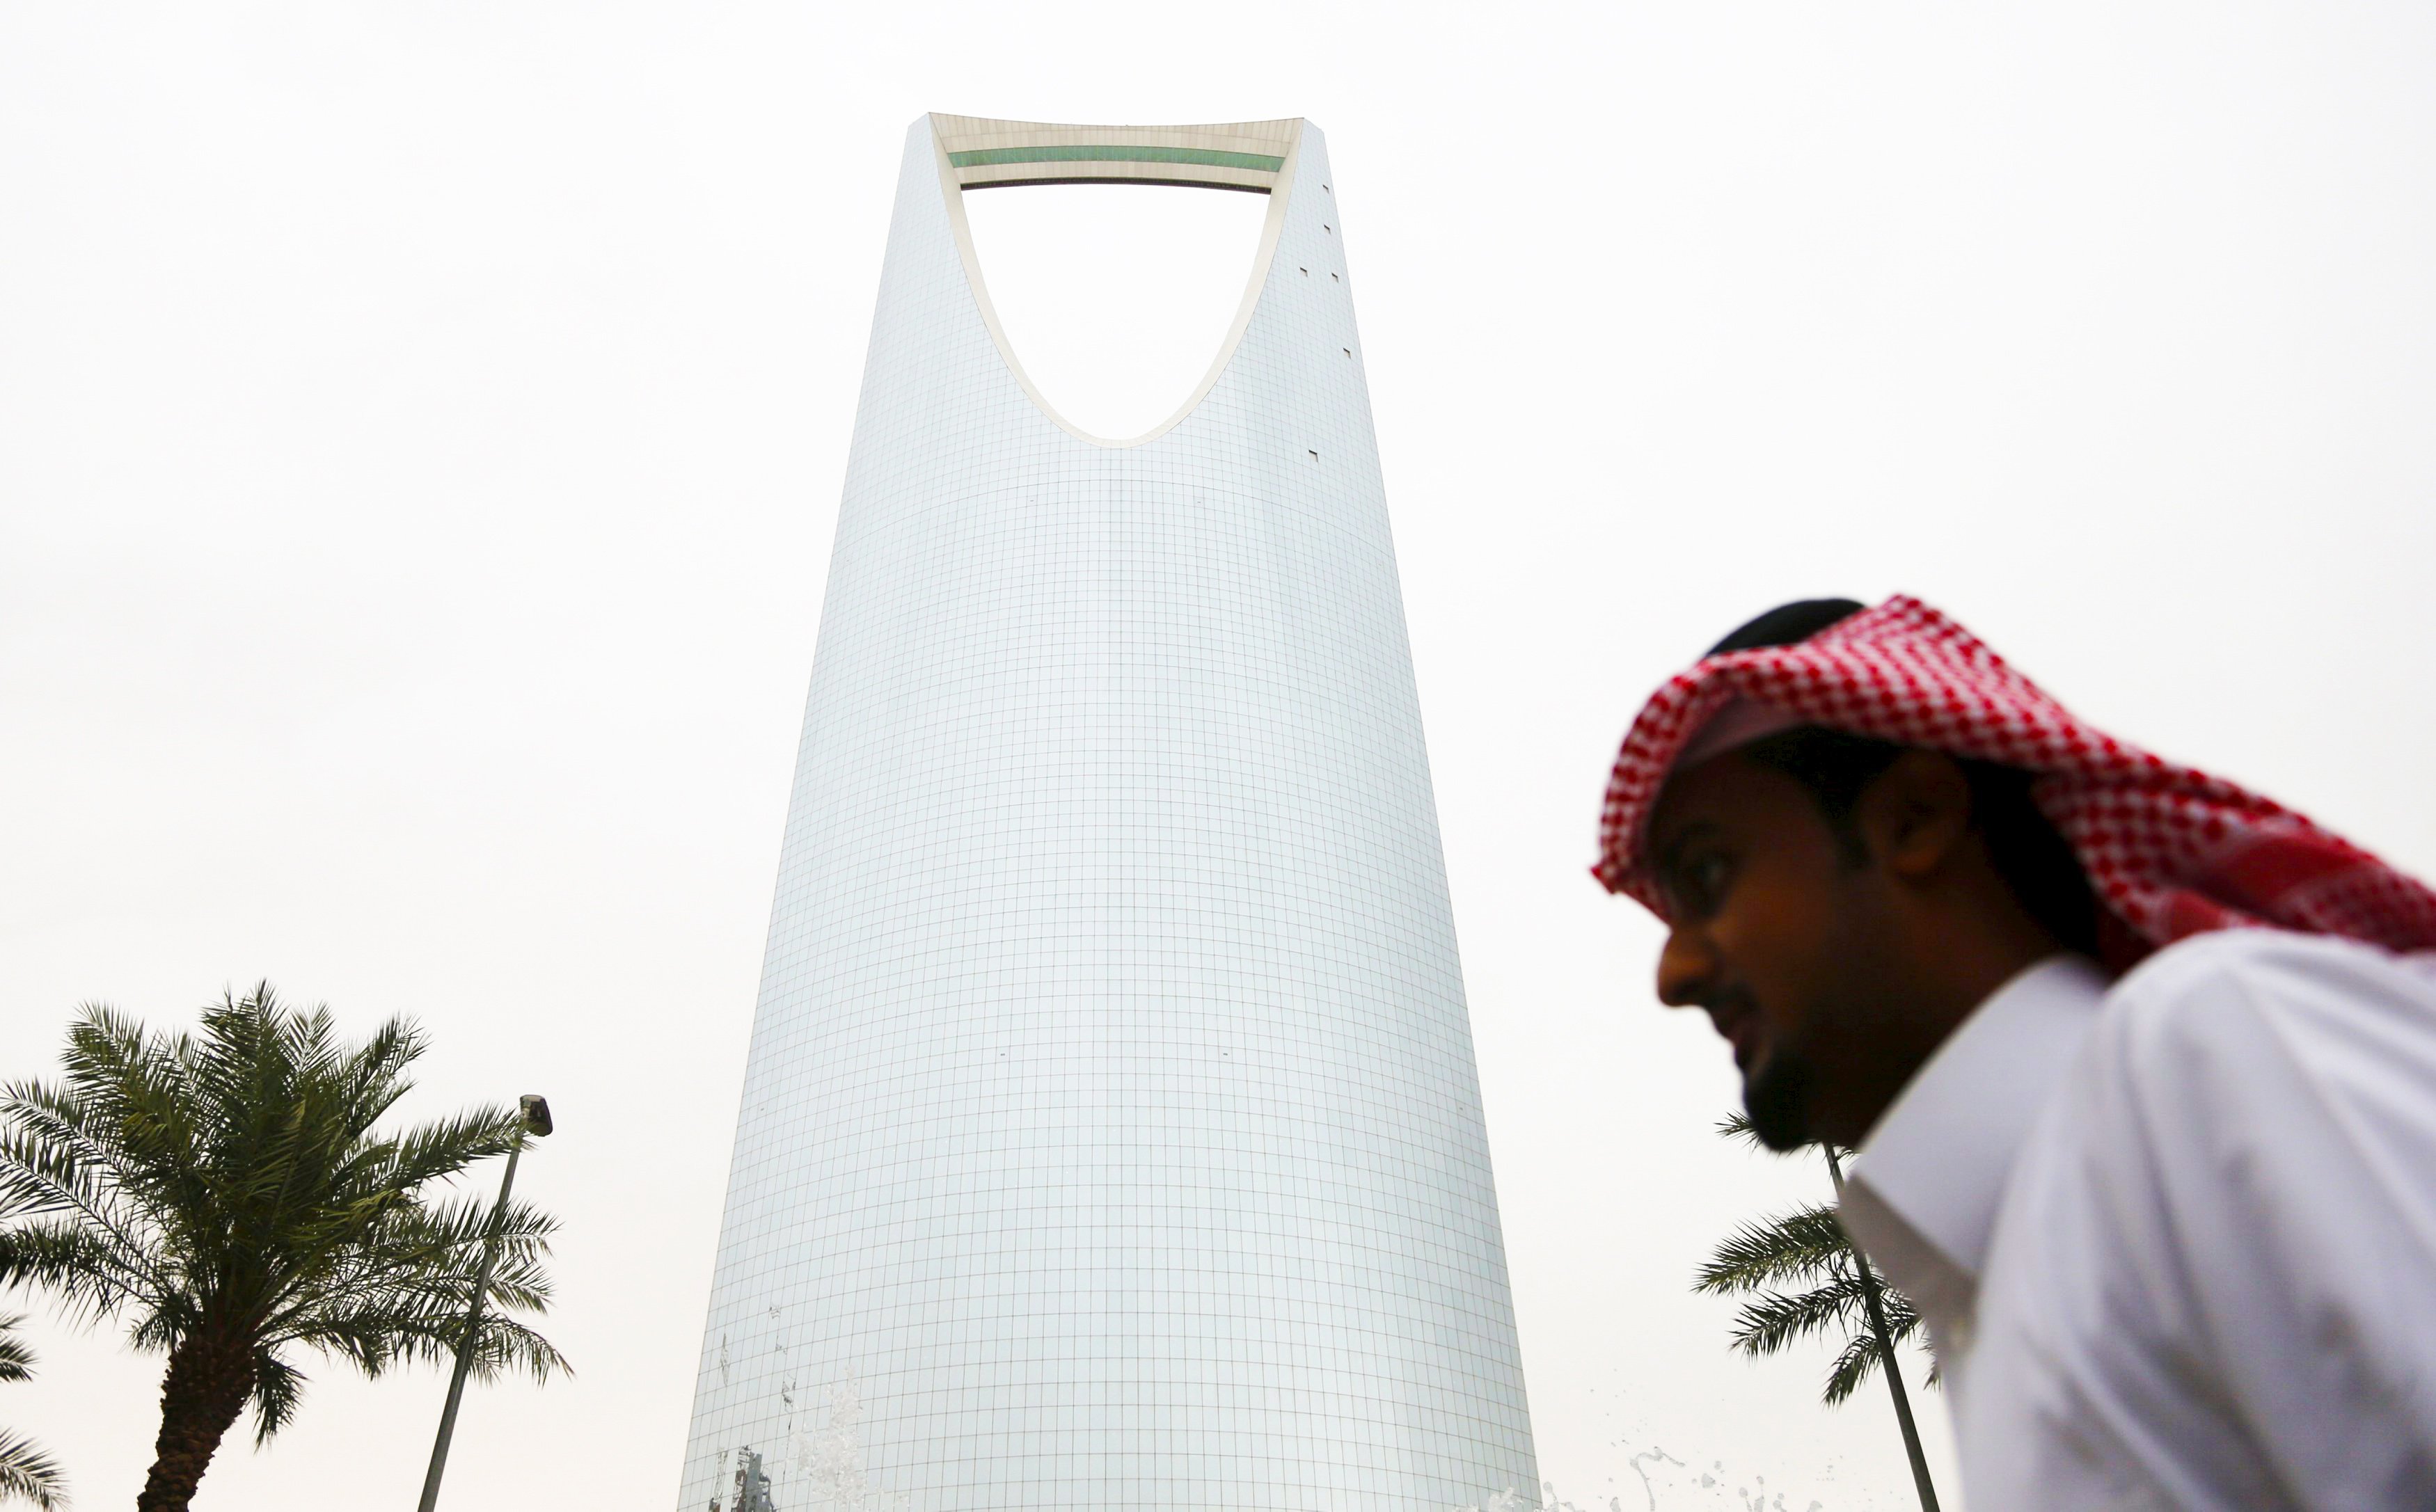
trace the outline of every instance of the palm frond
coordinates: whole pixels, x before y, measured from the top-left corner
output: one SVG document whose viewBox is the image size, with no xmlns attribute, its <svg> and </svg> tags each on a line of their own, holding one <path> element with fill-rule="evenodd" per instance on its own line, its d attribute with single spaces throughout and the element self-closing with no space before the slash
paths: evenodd
<svg viewBox="0 0 2436 1512">
<path fill-rule="evenodd" d="M 1845 1339 L 1830 1367 L 1822 1391 L 1822 1400 L 1830 1406 L 1842 1405 L 1883 1362 L 1875 1338 L 1866 1329 Z"/>
<path fill-rule="evenodd" d="M 18 1083 L 0 1090 L 0 1201 L 13 1214 L 67 1215 L 114 1250 L 120 1268 L 131 1273 L 146 1270 L 140 1231 L 145 1218 L 143 1205 L 124 1189 L 118 1163 L 118 1153 L 107 1123 L 70 1091 L 38 1083 Z"/>
<path fill-rule="evenodd" d="M 0 1317 L 0 1382 L 16 1382 L 29 1380 L 36 1358 L 32 1350 L 18 1334 L 18 1330 L 26 1320 L 23 1314 Z"/>
<path fill-rule="evenodd" d="M 1814 1281 L 1831 1275 L 1845 1265 L 1850 1244 L 1832 1209 L 1819 1205 L 1806 1205 L 1792 1211 L 1739 1226 L 1721 1243 L 1697 1274 L 1694 1289 L 1700 1293 L 1731 1295 L 1781 1285 L 1789 1280 Z"/>
<path fill-rule="evenodd" d="M 1734 1113 L 1719 1121 L 1714 1127 L 1718 1136 L 1740 1141 L 1751 1149 L 1770 1154 L 1776 1153 L 1768 1148 L 1761 1138 L 1748 1116 L 1743 1113 Z"/>
<path fill-rule="evenodd" d="M 0 1430 L 0 1498 L 13 1497 L 29 1502 L 45 1512 L 64 1508 L 68 1502 L 64 1476 L 60 1467 L 28 1439 L 15 1434 Z"/>
<path fill-rule="evenodd" d="M 0 1284 L 26 1284 L 49 1292 L 73 1321 L 86 1323 L 115 1314 L 131 1301 L 148 1294 L 151 1273 L 131 1261 L 121 1246 L 70 1217 L 29 1220 L 0 1232 Z"/>
<path fill-rule="evenodd" d="M 266 1347 L 255 1350 L 253 1364 L 254 1377 L 251 1399 L 254 1415 L 256 1447 L 267 1444 L 277 1432 L 294 1418 L 305 1376 L 270 1348 Z"/>
<path fill-rule="evenodd" d="M 1777 1353 L 1799 1340 L 1866 1325 L 1860 1288 L 1854 1278 L 1845 1276 L 1801 1293 L 1767 1293 L 1738 1310 L 1731 1337 L 1735 1347 L 1749 1355 L 1762 1356 Z"/>
<path fill-rule="evenodd" d="M 1718 1136 L 1741 1142 L 1750 1149 L 1772 1156 L 1791 1155 L 1820 1147 L 1816 1144 L 1805 1145 L 1797 1150 L 1779 1151 L 1767 1145 L 1746 1114 L 1737 1112 L 1718 1121 L 1714 1127 Z M 1849 1147 L 1835 1146 L 1836 1155 L 1849 1160 L 1853 1153 Z"/>
</svg>

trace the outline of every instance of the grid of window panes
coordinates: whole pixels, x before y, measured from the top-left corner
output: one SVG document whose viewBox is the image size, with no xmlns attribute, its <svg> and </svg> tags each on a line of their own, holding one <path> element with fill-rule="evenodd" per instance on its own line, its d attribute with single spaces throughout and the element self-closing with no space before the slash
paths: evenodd
<svg viewBox="0 0 2436 1512">
<path fill-rule="evenodd" d="M 1505 1261 L 1392 546 L 1324 141 L 1307 127 L 1264 293 L 1230 366 L 1191 417 L 1140 447 L 1097 447 L 1060 429 L 1020 390 L 982 321 L 951 234 L 927 119 L 910 132 L 826 601 L 740 1114 L 679 1507 L 900 1507 L 915 1512 L 1096 1508 L 1342 1512 L 1453 1508 L 1537 1484 Z"/>
</svg>

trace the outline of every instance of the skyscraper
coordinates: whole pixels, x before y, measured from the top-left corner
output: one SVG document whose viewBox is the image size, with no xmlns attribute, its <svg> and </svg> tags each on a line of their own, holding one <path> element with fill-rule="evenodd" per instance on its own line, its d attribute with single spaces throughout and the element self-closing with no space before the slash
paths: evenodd
<svg viewBox="0 0 2436 1512">
<path fill-rule="evenodd" d="M 1299 120 L 1191 127 L 1076 127 L 927 115 L 910 129 L 840 515 L 755 1024 L 679 1505 L 687 1512 L 845 1507 L 1434 1512 L 1537 1484 L 1497 1209 L 1339 215 L 1321 133 Z M 1266 224 L 1241 311 L 1198 391 L 1152 433 L 1118 442 L 1082 433 L 1034 391 L 993 316 L 960 197 L 983 186 L 1102 180 L 1184 183 L 1268 194 Z"/>
</svg>

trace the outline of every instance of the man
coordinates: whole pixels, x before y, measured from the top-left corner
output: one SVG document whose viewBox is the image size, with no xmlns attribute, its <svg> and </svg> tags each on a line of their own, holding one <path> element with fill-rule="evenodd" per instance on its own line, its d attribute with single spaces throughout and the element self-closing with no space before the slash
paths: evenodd
<svg viewBox="0 0 2436 1512">
<path fill-rule="evenodd" d="M 1751 1121 L 1775 1148 L 1828 1139 L 1861 1149 L 1841 1213 L 1853 1236 L 1923 1312 L 1946 1373 L 1967 1492 L 1975 1512 L 2082 1508 L 2436 1508 L 2436 974 L 2408 953 L 2436 949 L 2436 894 L 2288 809 L 2091 730 L 1937 610 L 1900 597 L 1871 609 L 1842 600 L 1787 605 L 1748 624 L 1654 695 L 1626 738 L 1606 799 L 1597 877 L 1655 911 L 1671 930 L 1657 972 L 1664 1002 L 1703 1007 L 1732 1048 Z"/>
</svg>

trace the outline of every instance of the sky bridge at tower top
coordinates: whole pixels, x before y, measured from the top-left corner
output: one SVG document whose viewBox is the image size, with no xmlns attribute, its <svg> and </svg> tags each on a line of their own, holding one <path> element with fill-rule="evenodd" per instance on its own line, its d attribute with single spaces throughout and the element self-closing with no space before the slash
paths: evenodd
<svg viewBox="0 0 2436 1512">
<path fill-rule="evenodd" d="M 1086 183 L 1135 183 L 1211 188 L 1269 194 L 1278 184 L 1302 125 L 1298 118 L 1200 125 L 1082 125 L 1001 120 L 932 113 L 931 118 L 958 186 L 965 189 L 1035 184 Z"/>
<path fill-rule="evenodd" d="M 950 231 L 984 323 L 1018 384 L 1053 424 L 1092 445 L 1122 448 L 1153 441 L 1187 417 L 1226 371 L 1260 304 L 1308 153 L 1318 150 L 1319 133 L 1302 118 L 1193 125 L 1086 125 L 1005 120 L 931 113 L 913 123 L 915 134 L 929 137 Z M 1104 196 L 1072 187 L 971 200 L 970 188 L 1110 184 L 1239 191 L 1224 195 L 1156 193 Z M 984 270 L 976 224 L 987 224 L 996 269 L 1010 275 L 1000 289 Z M 1341 285 L 1342 269 L 1331 264 L 1324 275 Z"/>
</svg>

